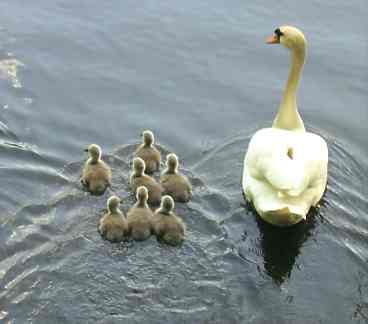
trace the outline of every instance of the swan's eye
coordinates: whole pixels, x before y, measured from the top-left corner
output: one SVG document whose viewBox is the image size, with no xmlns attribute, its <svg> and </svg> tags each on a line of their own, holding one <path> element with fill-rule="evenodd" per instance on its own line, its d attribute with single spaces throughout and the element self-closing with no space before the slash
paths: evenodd
<svg viewBox="0 0 368 324">
<path fill-rule="evenodd" d="M 278 39 L 279 38 L 284 35 L 282 31 L 278 28 L 273 32 L 277 35 Z"/>
</svg>

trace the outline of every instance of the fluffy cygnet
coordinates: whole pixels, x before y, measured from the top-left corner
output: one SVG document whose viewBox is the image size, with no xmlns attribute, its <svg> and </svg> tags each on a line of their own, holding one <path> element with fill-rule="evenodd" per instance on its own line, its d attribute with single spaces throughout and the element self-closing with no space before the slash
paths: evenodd
<svg viewBox="0 0 368 324">
<path fill-rule="evenodd" d="M 160 180 L 165 194 L 170 195 L 175 201 L 180 202 L 187 202 L 191 199 L 192 195 L 192 187 L 190 182 L 187 177 L 181 174 L 178 170 L 179 166 L 178 157 L 172 153 L 167 156 L 166 164 L 167 168 L 166 169 L 161 176 Z"/>
<path fill-rule="evenodd" d="M 143 159 L 146 165 L 146 170 L 144 171 L 148 174 L 151 174 L 159 170 L 161 161 L 161 155 L 157 148 L 155 147 L 154 142 L 154 134 L 149 130 L 145 130 L 142 134 L 143 142 L 138 148 L 135 153 L 135 157 L 139 157 Z"/>
<path fill-rule="evenodd" d="M 131 236 L 134 240 L 141 241 L 145 240 L 149 238 L 152 232 L 152 220 L 153 214 L 147 203 L 148 197 L 148 192 L 147 187 L 141 186 L 137 189 L 136 196 L 137 202 L 128 212 L 127 217 Z"/>
<path fill-rule="evenodd" d="M 130 177 L 130 185 L 133 192 L 136 192 L 138 187 L 143 186 L 147 187 L 148 193 L 148 203 L 152 205 L 159 205 L 161 198 L 162 192 L 163 190 L 161 184 L 157 183 L 155 179 L 145 174 L 145 163 L 143 159 L 138 157 L 133 159 L 133 169 L 132 173 Z"/>
<path fill-rule="evenodd" d="M 170 245 L 178 245 L 182 243 L 184 239 L 186 230 L 185 225 L 181 218 L 175 215 L 173 211 L 175 206 L 174 201 L 170 196 L 167 195 L 162 198 L 161 206 L 155 213 L 153 219 L 153 228 L 154 232 L 158 239 L 158 240 Z"/>
<path fill-rule="evenodd" d="M 107 204 L 107 208 L 108 212 L 100 219 L 99 228 L 98 228 L 101 235 L 111 242 L 119 242 L 124 240 L 128 238 L 129 231 L 128 222 L 125 217 L 123 213 L 119 208 L 121 200 L 117 196 L 113 196 L 108 199 Z"/>
<path fill-rule="evenodd" d="M 102 195 L 105 191 L 107 187 L 111 186 L 111 170 L 109 166 L 101 159 L 101 148 L 95 144 L 91 144 L 85 151 L 89 153 L 89 157 L 84 166 L 81 179 L 81 183 L 86 187 L 89 192 L 96 195 Z"/>
</svg>

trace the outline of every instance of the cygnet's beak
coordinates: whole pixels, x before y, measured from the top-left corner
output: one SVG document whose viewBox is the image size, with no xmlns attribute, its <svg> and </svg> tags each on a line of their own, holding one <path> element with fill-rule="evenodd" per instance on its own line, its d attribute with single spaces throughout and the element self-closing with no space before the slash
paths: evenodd
<svg viewBox="0 0 368 324">
<path fill-rule="evenodd" d="M 271 36 L 266 39 L 266 43 L 269 44 L 279 44 L 280 42 L 280 41 L 279 37 L 275 34 Z"/>
<path fill-rule="evenodd" d="M 88 148 L 87 148 L 82 151 L 87 152 L 88 152 Z"/>
</svg>

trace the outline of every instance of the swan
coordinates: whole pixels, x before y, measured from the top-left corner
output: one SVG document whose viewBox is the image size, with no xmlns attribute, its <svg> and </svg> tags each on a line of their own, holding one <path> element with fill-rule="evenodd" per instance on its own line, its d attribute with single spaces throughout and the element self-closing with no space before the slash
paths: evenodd
<svg viewBox="0 0 368 324">
<path fill-rule="evenodd" d="M 291 26 L 281 26 L 275 30 L 274 35 L 267 39 L 267 44 L 281 44 L 291 51 L 291 66 L 287 82 L 278 112 L 271 128 L 264 128 L 257 131 L 251 139 L 245 156 L 242 183 L 244 194 L 247 200 L 251 202 L 262 219 L 269 223 L 279 226 L 289 226 L 306 219 L 307 213 L 312 206 L 317 207 L 324 193 L 327 182 L 328 158 L 328 148 L 324 139 L 318 135 L 306 131 L 304 124 L 298 112 L 297 103 L 297 92 L 300 78 L 305 60 L 307 43 L 304 34 L 298 29 Z"/>
</svg>

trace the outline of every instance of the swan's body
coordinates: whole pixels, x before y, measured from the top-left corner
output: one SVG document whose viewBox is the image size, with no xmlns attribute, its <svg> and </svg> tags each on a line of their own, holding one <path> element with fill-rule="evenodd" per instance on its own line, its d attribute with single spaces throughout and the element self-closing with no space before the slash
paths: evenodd
<svg viewBox="0 0 368 324">
<path fill-rule="evenodd" d="M 306 41 L 303 34 L 295 27 L 285 26 L 276 30 L 275 35 L 268 43 L 281 43 L 292 51 L 292 64 L 287 84 L 279 110 L 272 127 L 258 130 L 251 140 L 245 158 L 242 184 L 245 196 L 254 206 L 259 215 L 266 221 L 275 225 L 284 226 L 293 225 L 305 218 L 311 206 L 317 206 L 325 190 L 327 181 L 328 150 L 327 145 L 323 138 L 315 134 L 306 132 L 296 104 L 296 93 L 305 58 Z"/>
</svg>

